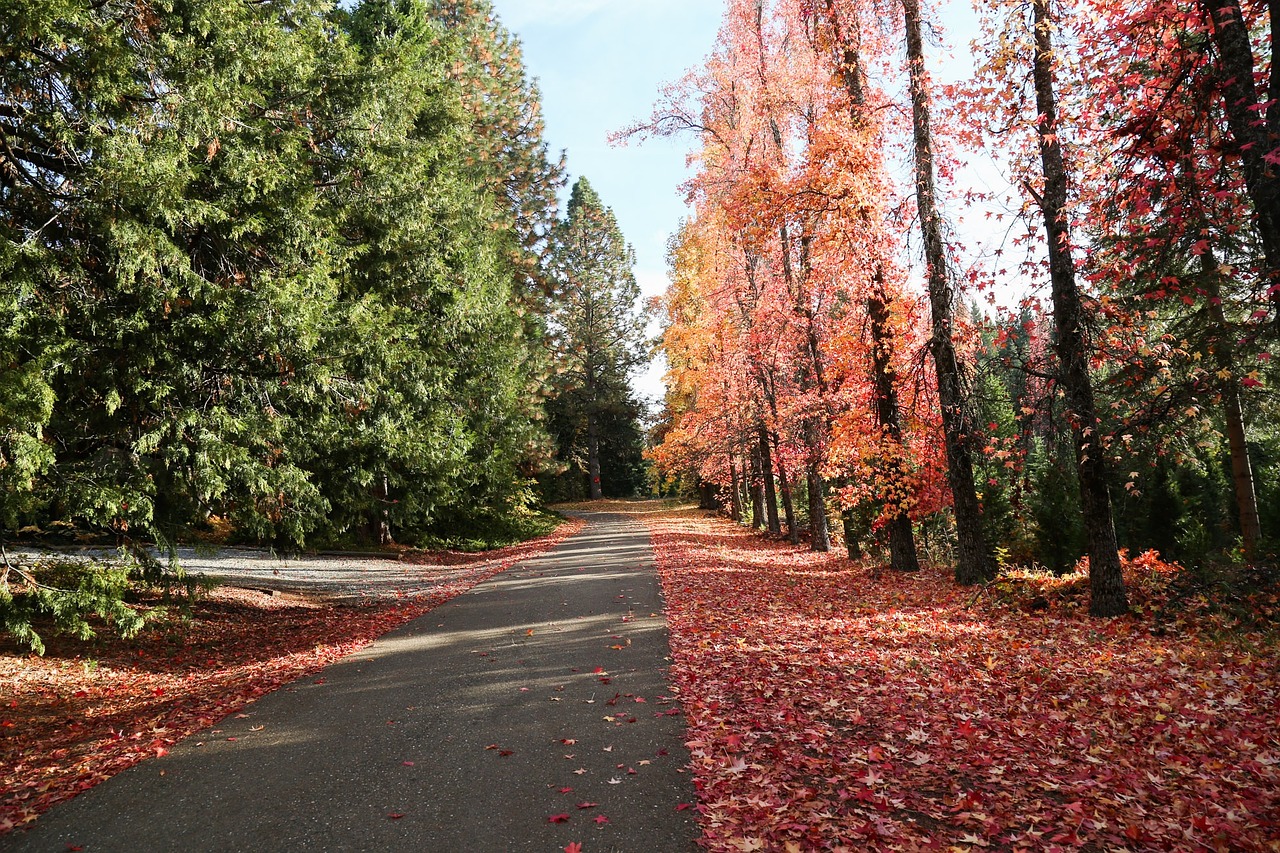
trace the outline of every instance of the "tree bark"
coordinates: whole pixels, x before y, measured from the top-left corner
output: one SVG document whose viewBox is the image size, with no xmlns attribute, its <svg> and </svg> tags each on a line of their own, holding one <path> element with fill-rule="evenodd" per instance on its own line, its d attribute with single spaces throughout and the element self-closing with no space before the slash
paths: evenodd
<svg viewBox="0 0 1280 853">
<path fill-rule="evenodd" d="M 830 537 L 825 505 L 825 493 L 823 481 L 817 463 L 811 461 L 807 468 L 807 482 L 810 522 L 809 528 L 811 550 L 824 553 L 830 550 Z"/>
<path fill-rule="evenodd" d="M 783 516 L 787 528 L 789 540 L 792 544 L 798 544 L 800 536 L 795 516 L 792 483 L 789 478 L 789 473 L 779 454 L 779 439 L 776 431 L 770 431 L 775 461 L 778 471 L 778 482 L 782 506 Z"/>
<path fill-rule="evenodd" d="M 878 264 L 873 276 L 873 291 L 867 301 L 873 352 L 873 380 L 875 388 L 877 424 L 898 443 L 901 439 L 900 407 L 893 376 L 892 359 L 894 343 L 889 321 L 890 317 L 883 266 Z M 848 27 L 841 20 L 834 0 L 825 0 L 826 14 L 841 57 L 840 73 L 850 100 L 850 108 L 854 125 L 861 125 L 866 104 L 860 50 L 859 21 L 853 20 Z M 891 565 L 902 572 L 919 570 L 913 526 L 908 515 L 898 509 L 889 525 Z M 857 540 L 852 509 L 845 509 L 842 515 L 849 559 L 862 559 L 862 550 Z M 863 225 L 870 225 L 870 217 L 863 208 L 860 218 Z M 905 473 L 898 469 L 898 477 Z"/>
<path fill-rule="evenodd" d="M 863 554 L 853 510 L 849 508 L 844 508 L 841 513 L 842 524 L 847 556 L 852 561 L 857 561 L 863 559 Z"/>
<path fill-rule="evenodd" d="M 809 370 L 801 375 L 801 388 L 806 391 L 816 387 L 825 407 L 826 389 L 814 316 L 805 302 L 804 287 L 808 277 L 807 248 L 802 250 L 802 274 L 797 282 L 791 262 L 789 227 L 784 223 L 780 229 L 780 244 L 784 280 L 792 297 L 797 313 L 804 317 L 807 323 L 804 347 L 806 357 L 809 362 Z M 808 459 L 806 465 L 806 482 L 810 503 L 809 533 L 811 550 L 824 553 L 829 550 L 830 543 L 825 514 L 821 507 L 815 514 L 814 494 L 822 495 L 821 477 L 818 471 L 822 444 L 819 433 L 821 428 L 816 415 L 809 415 L 804 419 L 803 433 Z M 781 153 L 782 147 L 781 134 L 776 124 L 772 122 L 775 141 Z M 791 542 L 798 544 L 800 531 L 793 525 Z"/>
<path fill-rule="evenodd" d="M 1235 368 L 1230 328 L 1222 304 L 1218 265 L 1212 252 L 1206 251 L 1201 257 L 1201 262 L 1209 314 L 1214 326 L 1214 354 L 1220 369 L 1232 375 L 1222 383 L 1220 389 L 1224 402 L 1224 416 L 1243 552 L 1248 560 L 1256 556 L 1261 536 L 1261 526 L 1256 494 L 1255 479 L 1249 454 L 1239 385 L 1233 372 Z"/>
<path fill-rule="evenodd" d="M 769 533 L 780 534 L 781 530 L 772 456 L 767 428 L 762 420 L 758 425 L 758 440 L 761 462 L 768 527 Z"/>
<path fill-rule="evenodd" d="M 928 271 L 928 288 L 932 320 L 931 350 L 937 377 L 947 461 L 947 479 L 952 495 L 957 534 L 955 581 L 967 585 L 980 583 L 995 576 L 995 564 L 982 527 L 981 508 L 975 489 L 971 446 L 972 425 L 966 404 L 964 383 L 952 336 L 954 322 L 953 305 L 954 298 L 936 198 L 932 134 L 930 124 L 930 98 L 924 61 L 921 14 L 918 0 L 903 0 L 913 119 L 913 139 L 917 204 Z"/>
<path fill-rule="evenodd" d="M 372 493 L 374 498 L 378 505 L 370 514 L 368 518 L 368 538 L 374 545 L 385 546 L 393 544 L 387 505 L 389 498 L 389 478 L 384 474 L 376 478 Z"/>
<path fill-rule="evenodd" d="M 771 430 L 769 434 L 772 442 L 772 447 L 777 464 L 783 511 L 788 531 L 789 541 L 793 544 L 799 544 L 799 529 L 795 518 L 794 503 L 792 495 L 792 485 L 786 468 L 780 457 L 780 440 L 776 430 Z M 757 381 L 775 423 L 778 419 L 778 409 L 775 395 L 769 381 L 761 371 L 757 375 Z"/>
<path fill-rule="evenodd" d="M 752 528 L 759 531 L 764 525 L 764 488 L 763 484 L 764 476 L 761 463 L 759 447 L 757 443 L 751 452 L 752 474 L 750 481 L 750 486 L 752 510 Z"/>
<path fill-rule="evenodd" d="M 590 499 L 594 501 L 602 498 L 601 472 L 600 466 L 598 426 L 595 413 L 589 412 L 587 416 L 588 462 L 589 489 Z"/>
<path fill-rule="evenodd" d="M 876 289 L 868 300 L 867 308 L 870 321 L 873 349 L 873 365 L 877 419 L 883 434 L 895 444 L 893 471 L 887 472 L 896 482 L 905 478 L 900 451 L 902 435 L 899 404 L 893 379 L 892 354 L 893 341 L 889 325 L 890 315 L 881 271 L 877 271 Z M 913 527 L 909 514 L 895 501 L 888 527 L 892 568 L 899 571 L 910 572 L 919 570 Z"/>
<path fill-rule="evenodd" d="M 1239 390 L 1232 381 L 1224 390 L 1226 426 L 1233 481 L 1242 538 L 1242 549 L 1247 560 L 1256 559 L 1261 537 L 1261 527 L 1255 487 L 1255 480 L 1249 454 Z"/>
<path fill-rule="evenodd" d="M 1033 76 L 1039 120 L 1038 137 L 1045 183 L 1040 203 L 1045 223 L 1061 379 L 1073 429 L 1085 527 L 1089 545 L 1091 598 L 1089 614 L 1104 617 L 1122 615 L 1129 609 L 1117 548 L 1111 502 L 1107 484 L 1107 468 L 1088 365 L 1089 348 L 1084 325 L 1085 312 L 1075 280 L 1067 218 L 1067 174 L 1057 131 L 1057 107 L 1053 76 L 1054 54 L 1048 0 L 1032 0 L 1035 37 Z"/>
<path fill-rule="evenodd" d="M 743 507 L 741 498 L 739 477 L 737 464 L 732 454 L 730 454 L 728 460 L 731 478 L 731 517 L 734 522 L 741 523 Z"/>
<path fill-rule="evenodd" d="M 1270 73 L 1270 90 L 1260 102 L 1255 79 L 1255 60 L 1247 23 L 1239 0 L 1201 0 L 1201 7 L 1210 20 L 1212 37 L 1218 56 L 1219 84 L 1234 150 L 1242 159 L 1245 185 L 1252 204 L 1256 229 L 1263 249 L 1268 296 L 1273 305 L 1280 306 L 1280 169 L 1268 159 L 1280 143 L 1280 74 Z M 1269 3 L 1272 38 L 1280 37 L 1280 4 Z M 1280 323 L 1279 306 L 1274 320 Z"/>
</svg>

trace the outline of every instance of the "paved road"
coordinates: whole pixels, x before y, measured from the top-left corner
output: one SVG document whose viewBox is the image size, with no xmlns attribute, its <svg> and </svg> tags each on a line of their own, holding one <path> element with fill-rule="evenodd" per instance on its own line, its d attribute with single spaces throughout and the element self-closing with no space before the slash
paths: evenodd
<svg viewBox="0 0 1280 853">
<path fill-rule="evenodd" d="M 668 640 L 647 532 L 624 516 L 590 513 L 586 529 L 544 556 L 516 566 L 317 675 L 269 695 L 237 715 L 186 739 L 163 758 L 146 761 L 43 816 L 30 831 L 0 838 L 0 851 L 142 851 L 558 851 L 575 841 L 585 853 L 690 851 L 698 833 L 692 816 L 693 788 L 685 769 L 684 723 L 666 680 Z"/>
</svg>

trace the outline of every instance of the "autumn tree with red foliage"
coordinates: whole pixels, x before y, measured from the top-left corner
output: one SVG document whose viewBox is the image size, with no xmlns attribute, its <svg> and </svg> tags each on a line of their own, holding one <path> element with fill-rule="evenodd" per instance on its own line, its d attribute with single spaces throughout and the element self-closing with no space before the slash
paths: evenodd
<svg viewBox="0 0 1280 853">
<path fill-rule="evenodd" d="M 1221 69 L 1224 60 L 1202 4 L 1160 2 L 1124 6 L 1093 2 L 1084 4 L 1074 20 L 1088 76 L 1087 91 L 1097 108 L 1090 135 L 1091 184 L 1082 195 L 1096 252 L 1087 265 L 1092 281 L 1109 291 L 1112 324 L 1104 352 L 1128 390 L 1143 386 L 1142 394 L 1125 407 L 1124 426 L 1131 432 L 1135 423 L 1145 428 L 1172 415 L 1179 425 L 1203 408 L 1220 411 L 1226 436 L 1243 553 L 1256 557 L 1262 535 L 1255 478 L 1245 427 L 1276 337 L 1269 320 L 1265 240 L 1254 216 L 1245 153 L 1234 142 Z M 1158 324 L 1166 333 L 1152 334 Z"/>
<path fill-rule="evenodd" d="M 708 63 L 668 89 L 655 116 L 635 133 L 696 133 L 701 145 L 688 191 L 696 212 L 672 257 L 675 284 L 666 305 L 670 395 L 657 460 L 669 475 L 687 469 L 727 490 L 730 511 L 779 531 L 778 496 L 796 542 L 797 481 L 805 481 L 813 548 L 824 547 L 823 490 L 834 483 L 848 554 L 857 559 L 867 531 L 885 538 L 893 566 L 914 568 L 916 527 L 950 504 L 957 536 L 951 556 L 962 584 L 988 579 L 1011 542 L 986 538 L 1001 528 L 999 500 L 1024 501 L 1033 479 L 1026 455 L 1055 442 L 1063 421 L 1073 433 L 1075 508 L 1088 537 L 1095 615 L 1126 612 L 1112 501 L 1115 490 L 1131 503 L 1144 493 L 1138 470 L 1123 478 L 1111 468 L 1161 455 L 1221 417 L 1230 457 L 1244 554 L 1254 554 L 1263 538 L 1246 431 L 1250 390 L 1266 385 L 1269 289 L 1264 179 L 1231 116 L 1244 93 L 1222 69 L 1256 61 L 1265 31 L 1255 26 L 1248 46 L 1233 35 L 1236 10 L 1220 10 L 1213 26 L 1202 3 L 1152 3 L 1123 9 L 1101 2 L 988 6 L 973 79 L 945 90 L 939 126 L 923 36 L 928 23 L 917 2 L 905 0 L 888 24 L 881 8 L 855 0 L 734 0 Z M 954 143 L 993 146 L 1019 196 L 1011 201 L 1027 230 L 1015 239 L 1029 254 L 1019 270 L 1051 293 L 1052 317 L 1031 360 L 988 353 L 1042 394 L 998 404 L 1022 409 L 975 422 L 976 328 L 956 309 L 966 284 L 982 276 L 957 267 L 967 247 L 943 238 L 944 183 L 957 164 L 950 154 Z M 1011 494 L 993 477 L 976 487 L 974 453 L 1003 454 L 976 464 L 1022 473 Z M 914 270 L 906 250 L 913 215 L 923 238 L 924 268 Z M 914 169 L 906 181 L 885 165 L 905 149 Z M 1040 302 L 1032 298 L 1019 322 L 1042 328 Z M 918 370 L 925 349 L 933 356 L 930 377 Z M 997 436 L 999 422 L 1016 425 L 1018 436 Z M 1172 263 L 1178 250 L 1191 254 L 1195 263 Z M 1253 371 L 1237 362 L 1254 356 L 1262 363 Z"/>
<path fill-rule="evenodd" d="M 885 166 L 889 98 L 867 75 L 865 52 L 883 60 L 888 47 L 874 25 L 875 10 L 844 2 L 767 4 L 752 1 L 730 4 L 719 49 L 706 68 L 675 89 L 646 129 L 661 133 L 695 129 L 703 139 L 702 170 L 690 184 L 700 226 L 724 226 L 729 232 L 717 243 L 742 261 L 716 267 L 734 273 L 720 282 L 732 300 L 703 302 L 700 317 L 671 314 L 668 341 L 683 340 L 690 321 L 727 328 L 719 317 L 732 320 L 745 354 L 743 365 L 757 386 L 763 441 L 758 456 L 773 463 L 787 505 L 791 470 L 804 469 L 810 519 L 810 545 L 816 550 L 826 549 L 824 477 L 836 482 L 849 553 L 859 553 L 860 517 L 888 536 L 893 566 L 909 571 L 917 567 L 912 523 L 925 509 L 939 471 L 919 451 L 932 443 L 926 434 L 905 429 L 929 424 L 936 386 L 912 367 L 920 316 L 896 262 L 906 235 L 892 212 L 902 203 Z M 704 423 L 688 409 L 699 404 L 685 393 L 670 417 Z M 686 387 L 685 359 L 673 358 L 671 387 Z M 906 398 L 922 415 L 903 411 Z M 728 486 L 736 480 L 730 454 Z M 674 461 L 660 449 L 659 461 Z"/>
</svg>

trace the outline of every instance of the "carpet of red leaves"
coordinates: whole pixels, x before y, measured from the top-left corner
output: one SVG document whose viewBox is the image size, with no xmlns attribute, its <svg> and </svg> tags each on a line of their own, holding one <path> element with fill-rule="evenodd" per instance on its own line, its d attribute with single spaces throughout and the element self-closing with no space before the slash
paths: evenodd
<svg viewBox="0 0 1280 853">
<path fill-rule="evenodd" d="M 1144 615 L 1100 622 L 1057 604 L 1030 611 L 955 586 L 942 568 L 906 576 L 852 564 L 838 554 L 820 555 L 766 539 L 707 513 L 685 511 L 649 516 L 670 620 L 676 680 L 688 719 L 705 846 L 713 851 L 886 850 L 1280 851 L 1280 675 L 1275 648 L 1253 635 L 1222 642 L 1186 623 L 1171 632 Z"/>
<path fill-rule="evenodd" d="M 364 606 L 342 607 L 227 587 L 217 589 L 196 603 L 191 620 L 168 622 L 129 642 L 104 636 L 90 645 L 53 637 L 43 658 L 30 655 L 12 646 L 0 646 L 0 836 L 35 819 L 46 810 L 149 756 L 162 755 L 178 740 L 237 711 L 256 698 L 319 669 L 517 563 L 542 552 L 581 529 L 583 521 L 568 521 L 548 536 L 483 554 L 413 554 L 416 580 L 439 579 L 427 593 Z"/>
</svg>

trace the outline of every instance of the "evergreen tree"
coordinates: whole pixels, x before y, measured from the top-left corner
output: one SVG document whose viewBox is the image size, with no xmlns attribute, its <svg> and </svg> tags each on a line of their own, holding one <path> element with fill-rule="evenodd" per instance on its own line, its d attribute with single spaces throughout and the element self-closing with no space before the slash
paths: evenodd
<svg viewBox="0 0 1280 853">
<path fill-rule="evenodd" d="M 334 535 L 363 527 L 370 538 L 381 541 L 456 526 L 459 518 L 509 511 L 529 498 L 522 470 L 530 451 L 541 444 L 536 396 L 531 396 L 533 352 L 517 310 L 502 200 L 478 187 L 472 160 L 476 132 L 465 112 L 462 85 L 450 75 L 463 56 L 464 41 L 436 20 L 431 5 L 420 0 L 373 0 L 358 7 L 348 21 L 362 68 L 351 132 L 335 144 L 350 160 L 337 209 L 349 261 L 341 277 L 341 313 L 347 319 L 330 344 L 341 357 L 341 380 L 333 386 L 330 410 L 343 413 L 314 447 L 317 467 L 334 510 L 330 517 Z"/>
<path fill-rule="evenodd" d="M 299 420 L 314 408 L 327 371 L 316 349 L 326 323 L 336 253 L 316 200 L 315 141 L 326 113 L 321 77 L 345 69 L 342 42 L 330 38 L 314 3 L 272 5 L 196 2 L 174 10 L 119 4 L 20 3 L 7 21 L 2 58 L 5 236 L 4 311 L 5 388 L 20 388 L 39 369 L 35 399 L 44 401 L 46 458 L 27 456 L 26 471 L 46 462 L 25 513 L 40 505 L 55 515 L 125 531 L 140 527 L 158 534 L 234 495 L 235 510 L 251 527 L 301 534 L 306 522 L 327 508 L 286 445 Z M 23 432 L 35 435 L 30 412 Z"/>
<path fill-rule="evenodd" d="M 566 217 L 553 231 L 549 274 L 556 288 L 548 321 L 555 354 L 557 398 L 548 406 L 564 425 L 559 430 L 561 459 L 587 474 L 587 495 L 594 500 L 604 496 L 600 448 L 636 422 L 638 410 L 629 390 L 628 376 L 643 360 L 644 319 L 635 308 L 640 292 L 633 273 L 634 251 L 626 243 L 615 218 L 584 177 L 573 186 Z M 605 437 L 606 423 L 615 425 L 610 438 Z M 641 432 L 634 429 L 637 445 Z"/>
<path fill-rule="evenodd" d="M 321 0 L 272 3 L 78 4 L 31 1 L 12 4 L 0 26 L 0 462 L 0 523 L 7 529 L 53 520 L 166 542 L 215 515 L 229 518 L 242 538 L 291 545 L 350 535 L 363 526 L 377 538 L 415 538 L 459 522 L 516 513 L 533 498 L 528 487 L 546 439 L 539 421 L 538 322 L 528 322 L 516 246 L 525 246 L 508 203 L 475 161 L 478 127 L 468 116 L 466 84 L 454 74 L 467 56 L 467 42 L 440 22 L 428 0 L 371 0 L 348 12 Z M 83 607 L 13 592 L 5 576 L 0 615 L 13 631 L 42 607 Z M 112 581 L 87 605 L 108 613 L 124 587 Z"/>
<path fill-rule="evenodd" d="M 554 160 L 543 137 L 544 127 L 538 88 L 525 72 L 519 40 L 502 25 L 489 0 L 429 0 L 430 12 L 460 44 L 461 53 L 449 72 L 458 83 L 472 140 L 466 156 L 486 188 L 496 200 L 510 239 L 509 254 L 521 292 L 536 304 L 547 294 L 539 263 L 558 213 L 558 192 L 565 182 L 564 155 Z"/>
</svg>

